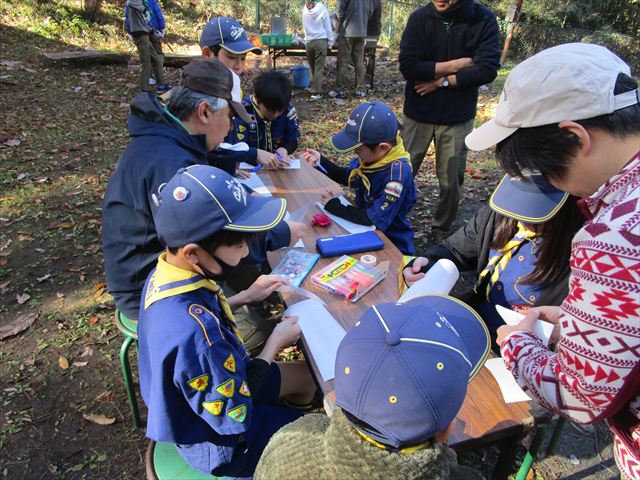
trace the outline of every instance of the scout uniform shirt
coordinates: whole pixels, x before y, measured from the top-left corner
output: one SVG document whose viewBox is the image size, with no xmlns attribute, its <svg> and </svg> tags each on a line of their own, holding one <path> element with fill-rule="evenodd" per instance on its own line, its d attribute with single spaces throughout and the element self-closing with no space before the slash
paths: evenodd
<svg viewBox="0 0 640 480">
<path fill-rule="evenodd" d="M 492 248 L 489 253 L 489 264 L 481 273 L 476 289 L 480 299 L 478 303 L 478 311 L 487 324 L 492 336 L 504 322 L 494 306 L 499 305 L 514 310 L 521 310 L 533 307 L 541 294 L 545 289 L 545 285 L 537 283 L 523 283 L 524 279 L 534 271 L 540 244 L 543 238 L 528 233 L 525 240 L 522 226 L 514 237 L 506 246 L 499 250 Z M 510 242 L 513 242 L 513 249 L 508 249 Z M 492 260 L 496 264 L 492 266 Z M 487 296 L 487 287 L 489 291 Z"/>
<path fill-rule="evenodd" d="M 417 199 L 414 181 L 409 160 L 409 155 L 404 149 L 402 142 L 399 138 L 398 143 L 382 160 L 370 165 L 365 165 L 357 158 L 352 159 L 347 170 L 348 185 L 356 191 L 356 206 L 365 209 L 369 220 L 386 235 L 403 254 L 412 256 L 415 252 L 413 241 L 414 234 L 407 216 Z"/>
<path fill-rule="evenodd" d="M 167 263 L 163 253 L 159 258 L 157 268 L 150 274 L 143 293 L 138 330 L 139 373 L 142 396 L 148 408 L 147 436 L 154 440 L 178 444 L 178 450 L 193 467 L 209 473 L 222 466 L 216 474 L 239 476 L 250 476 L 268 439 L 280 427 L 296 418 L 291 416 L 285 407 L 258 403 L 254 399 L 247 383 L 246 368 L 250 361 L 234 323 L 225 313 L 226 299 L 223 304 L 218 298 L 219 286 L 202 276 Z M 240 460 L 244 463 L 233 470 L 229 470 L 229 464 Z"/>
<path fill-rule="evenodd" d="M 290 104 L 285 112 L 270 121 L 263 118 L 253 96 L 242 100 L 242 105 L 253 118 L 253 122 L 247 123 L 236 116 L 234 120 L 234 128 L 230 133 L 228 139 L 229 143 L 234 144 L 240 142 L 245 142 L 251 147 L 273 152 L 282 146 L 290 154 L 296 150 L 300 134 L 295 107 Z"/>
</svg>

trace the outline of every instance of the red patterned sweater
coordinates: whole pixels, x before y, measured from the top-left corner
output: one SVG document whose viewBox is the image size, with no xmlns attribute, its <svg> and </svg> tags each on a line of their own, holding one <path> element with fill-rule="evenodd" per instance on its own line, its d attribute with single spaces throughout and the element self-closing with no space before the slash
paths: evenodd
<svg viewBox="0 0 640 480">
<path fill-rule="evenodd" d="M 625 479 L 640 479 L 640 424 L 637 405 L 640 380 L 640 151 L 622 170 L 581 203 L 588 221 L 572 241 L 570 291 L 561 307 L 560 326 L 561 336 L 556 353 L 550 352 L 532 332 L 515 331 L 504 340 L 501 349 L 503 358 L 519 384 L 540 404 L 579 423 L 589 423 L 616 415 L 609 422 L 613 432 L 616 461 Z"/>
</svg>

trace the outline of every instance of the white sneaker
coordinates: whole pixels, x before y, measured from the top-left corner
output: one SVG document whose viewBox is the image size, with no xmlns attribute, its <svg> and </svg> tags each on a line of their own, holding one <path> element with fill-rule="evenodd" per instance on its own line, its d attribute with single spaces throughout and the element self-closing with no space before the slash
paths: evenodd
<svg viewBox="0 0 640 480">
<path fill-rule="evenodd" d="M 360 99 L 365 97 L 365 95 L 366 95 L 364 91 L 359 90 L 355 92 L 354 97 Z"/>
<path fill-rule="evenodd" d="M 321 100 L 323 97 L 323 95 L 319 94 L 314 94 L 310 96 L 311 100 Z"/>
</svg>

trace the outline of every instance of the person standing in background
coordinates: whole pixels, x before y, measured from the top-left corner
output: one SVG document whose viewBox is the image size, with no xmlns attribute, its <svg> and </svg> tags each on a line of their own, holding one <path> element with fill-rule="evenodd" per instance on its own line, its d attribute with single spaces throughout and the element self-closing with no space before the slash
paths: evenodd
<svg viewBox="0 0 640 480">
<path fill-rule="evenodd" d="M 156 91 L 161 94 L 171 89 L 165 82 L 163 68 L 164 58 L 161 49 L 157 49 L 158 42 L 156 42 L 154 36 L 163 37 L 165 23 L 159 6 L 156 0 L 127 0 L 125 8 L 125 22 L 127 31 L 130 35 L 139 53 L 141 66 L 139 85 L 141 91 L 150 91 L 149 82 L 152 69 L 157 84 Z"/>
<path fill-rule="evenodd" d="M 432 224 L 432 232 L 437 244 L 448 236 L 449 230 L 456 217 L 466 164 L 467 150 L 464 143 L 465 136 L 472 131 L 478 96 L 478 87 L 494 80 L 500 67 L 500 54 L 498 28 L 496 17 L 491 11 L 472 0 L 435 0 L 416 10 L 409 18 L 400 43 L 399 65 L 401 72 L 406 80 L 403 127 L 403 140 L 411 156 L 414 177 L 419 170 L 426 152 L 432 141 L 435 145 L 436 174 L 439 182 L 439 200 Z"/>
<path fill-rule="evenodd" d="M 305 34 L 304 38 L 307 58 L 311 71 L 312 78 L 311 85 L 312 93 L 311 100 L 318 100 L 322 98 L 322 90 L 323 72 L 328 50 L 332 48 L 334 39 L 333 32 L 327 8 L 322 3 L 313 1 L 306 1 L 302 13 L 302 22 Z"/>
</svg>

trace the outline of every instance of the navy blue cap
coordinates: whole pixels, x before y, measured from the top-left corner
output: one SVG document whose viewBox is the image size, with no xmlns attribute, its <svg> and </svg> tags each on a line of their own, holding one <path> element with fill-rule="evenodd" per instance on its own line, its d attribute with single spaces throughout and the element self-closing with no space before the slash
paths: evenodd
<svg viewBox="0 0 640 480">
<path fill-rule="evenodd" d="M 153 195 L 153 201 L 156 207 L 154 218 L 157 234 L 168 247 L 179 247 L 202 240 L 221 230 L 227 230 L 243 232 L 256 232 L 268 230 L 276 226 L 286 215 L 286 201 L 282 199 L 248 194 L 244 186 L 226 172 L 214 167 L 202 165 L 196 165 L 186 168 L 181 168 L 167 183 L 160 186 L 158 193 Z"/>
<path fill-rule="evenodd" d="M 397 135 L 399 125 L 396 116 L 389 106 L 381 102 L 375 101 L 373 102 L 363 102 L 351 112 L 344 129 L 333 135 L 331 140 L 334 148 L 340 152 L 348 152 L 353 150 L 364 144 L 367 145 L 376 145 L 383 142 L 387 142 L 395 140 Z"/>
<path fill-rule="evenodd" d="M 262 53 L 262 49 L 251 43 L 248 39 L 244 29 L 239 22 L 234 19 L 227 17 L 214 17 L 205 25 L 201 34 L 199 44 L 201 48 L 206 47 L 220 46 L 231 53 L 238 54 L 243 54 L 248 52 L 252 52 L 259 55 Z"/>
<path fill-rule="evenodd" d="M 365 311 L 353 329 L 346 334 L 338 348 L 335 377 L 336 404 L 361 423 L 354 424 L 363 434 L 380 443 L 396 448 L 418 445 L 425 442 L 446 429 L 456 416 L 466 396 L 468 382 L 477 374 L 487 358 L 490 347 L 489 333 L 484 323 L 475 311 L 461 301 L 445 295 L 424 295 L 403 303 L 389 303 L 371 307 Z"/>
<path fill-rule="evenodd" d="M 533 174 L 521 178 L 505 175 L 491 196 L 489 203 L 491 208 L 498 213 L 511 218 L 528 223 L 543 223 L 549 220 L 559 211 L 566 201 L 569 194 L 561 191 L 552 186 L 541 174 Z"/>
</svg>

